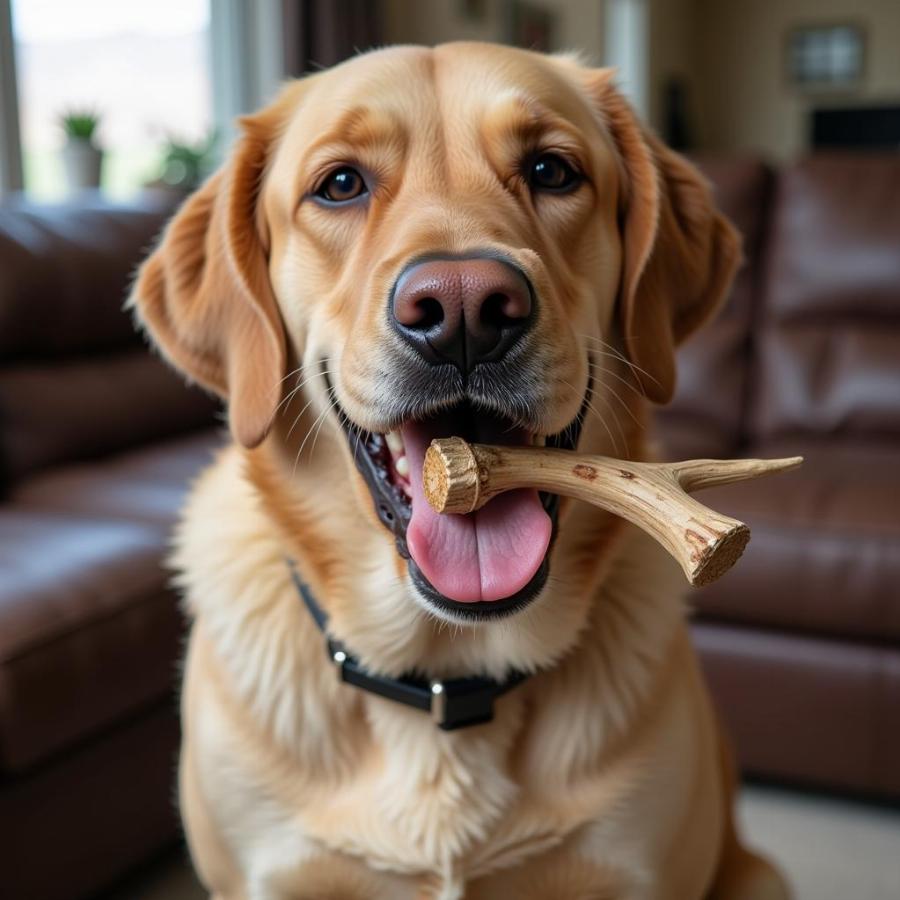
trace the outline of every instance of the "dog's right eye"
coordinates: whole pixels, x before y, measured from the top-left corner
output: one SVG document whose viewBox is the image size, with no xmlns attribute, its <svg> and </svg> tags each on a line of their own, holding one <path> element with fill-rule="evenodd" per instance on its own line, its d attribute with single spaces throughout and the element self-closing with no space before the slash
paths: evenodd
<svg viewBox="0 0 900 900">
<path fill-rule="evenodd" d="M 533 190 L 555 193 L 566 193 L 575 189 L 583 181 L 583 177 L 564 159 L 560 155 L 548 152 L 540 155 L 532 161 L 528 175 L 528 181 Z"/>
<path fill-rule="evenodd" d="M 315 191 L 315 196 L 329 203 L 340 204 L 354 200 L 369 192 L 365 181 L 360 173 L 352 167 L 345 166 L 335 170 L 329 174 L 319 188 Z"/>
</svg>

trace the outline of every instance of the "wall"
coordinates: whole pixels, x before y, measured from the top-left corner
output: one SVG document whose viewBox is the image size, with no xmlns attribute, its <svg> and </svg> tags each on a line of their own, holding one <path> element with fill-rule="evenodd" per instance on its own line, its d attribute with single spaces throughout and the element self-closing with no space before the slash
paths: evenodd
<svg viewBox="0 0 900 900">
<path fill-rule="evenodd" d="M 696 107 L 697 90 L 696 85 L 696 58 L 694 44 L 696 25 L 696 0 L 648 0 L 649 24 L 647 38 L 647 77 L 649 88 L 647 103 L 647 119 L 658 131 L 663 129 L 663 96 L 667 81 L 674 77 L 686 83 L 690 101 Z M 719 0 L 727 6 L 730 0 Z"/>
<path fill-rule="evenodd" d="M 662 114 L 662 85 L 668 76 L 692 77 L 694 61 L 688 34 L 694 24 L 693 0 L 530 0 L 534 5 L 554 10 L 557 17 L 554 50 L 581 50 L 589 63 L 619 65 L 619 83 L 637 109 L 656 127 L 660 127 Z M 509 0 L 482 0 L 484 15 L 479 19 L 466 18 L 461 0 L 382 0 L 385 13 L 384 34 L 386 43 L 434 44 L 450 40 L 508 41 Z M 627 13 L 628 27 L 622 30 L 625 20 L 616 12 Z"/>
<path fill-rule="evenodd" d="M 807 147 L 808 112 L 815 106 L 858 104 L 865 101 L 900 101 L 900 0 L 694 0 L 694 20 L 691 53 L 697 61 L 692 77 L 692 104 L 703 149 L 733 154 L 758 153 L 776 160 L 788 160 L 804 152 Z M 851 22 L 862 24 L 867 37 L 866 70 L 860 90 L 838 94 L 813 94 L 793 88 L 786 81 L 784 58 L 786 33 L 793 25 Z"/>
<path fill-rule="evenodd" d="M 504 42 L 508 41 L 508 3 L 504 0 L 481 0 L 485 15 L 480 19 L 469 19 L 463 14 L 464 0 L 384 0 L 385 12 L 384 35 L 385 43 L 411 43 L 428 45 L 453 40 L 478 40 Z M 592 63 L 599 65 L 603 50 L 603 29 L 604 7 L 602 0 L 531 0 L 536 5 L 553 11 L 557 16 L 554 40 L 556 50 L 578 49 L 585 52 Z"/>
<path fill-rule="evenodd" d="M 646 116 L 658 131 L 664 125 L 663 95 L 667 81 L 674 76 L 686 83 L 690 131 L 699 151 L 735 155 L 760 155 L 778 162 L 791 159 L 807 151 L 808 114 L 814 106 L 858 104 L 875 101 L 900 102 L 900 0 L 643 0 L 647 9 L 646 54 Z M 861 87 L 850 92 L 818 93 L 796 89 L 787 82 L 785 68 L 785 39 L 790 28 L 799 24 L 858 22 L 866 31 L 866 68 Z M 384 0 L 386 11 L 385 41 L 429 44 L 458 39 L 507 41 L 507 0 L 483 0 L 484 18 L 474 22 L 463 15 L 464 0 Z M 557 11 L 556 49 L 582 49 L 595 64 L 603 63 L 605 0 L 532 0 L 536 4 Z"/>
</svg>

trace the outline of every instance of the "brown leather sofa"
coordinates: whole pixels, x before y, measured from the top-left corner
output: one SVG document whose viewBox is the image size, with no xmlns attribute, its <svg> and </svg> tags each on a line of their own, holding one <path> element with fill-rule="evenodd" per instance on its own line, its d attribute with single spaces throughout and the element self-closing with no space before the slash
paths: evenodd
<svg viewBox="0 0 900 900">
<path fill-rule="evenodd" d="M 900 154 L 891 156 L 839 156 L 815 158 L 776 172 L 758 163 L 700 161 L 715 186 L 720 204 L 744 232 L 746 261 L 724 314 L 681 352 L 681 381 L 676 401 L 658 416 L 659 430 L 670 456 L 806 456 L 798 472 L 708 492 L 707 500 L 751 525 L 753 538 L 742 562 L 715 585 L 695 592 L 695 640 L 716 699 L 736 743 L 744 770 L 769 778 L 900 798 Z"/>
<path fill-rule="evenodd" d="M 161 565 L 168 536 L 187 484 L 219 440 L 210 399 L 191 390 L 144 347 L 122 305 L 133 268 L 169 213 L 167 208 L 118 208 L 83 202 L 76 207 L 39 208 L 13 204 L 0 207 L 0 693 L 0 897 L 19 900 L 67 900 L 88 895 L 178 837 L 173 781 L 177 736 L 175 688 L 183 622 Z"/>
<path fill-rule="evenodd" d="M 221 439 L 208 398 L 190 391 L 142 346 L 121 306 L 132 267 L 164 221 L 166 209 L 121 209 L 85 204 L 70 208 L 0 207 L 0 602 L 0 897 L 57 900 L 87 896 L 177 838 L 173 783 L 178 726 L 174 691 L 183 625 L 160 562 L 187 483 Z M 804 453 L 808 461 L 800 472 L 707 493 L 710 502 L 752 524 L 754 537 L 742 563 L 718 583 L 692 594 L 698 612 L 693 632 L 716 697 L 748 772 L 790 781 L 900 797 L 900 283 L 900 158 L 815 160 L 776 173 L 755 162 L 704 163 L 723 205 L 747 236 L 747 261 L 725 313 L 681 352 L 682 378 L 676 402 L 658 417 L 671 456 Z"/>
</svg>

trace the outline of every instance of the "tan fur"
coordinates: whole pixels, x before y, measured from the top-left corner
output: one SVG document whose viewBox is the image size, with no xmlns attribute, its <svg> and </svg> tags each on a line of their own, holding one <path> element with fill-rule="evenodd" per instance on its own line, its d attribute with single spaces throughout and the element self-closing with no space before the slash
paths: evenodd
<svg viewBox="0 0 900 900">
<path fill-rule="evenodd" d="M 195 863 L 204 883 L 220 900 L 362 900 L 366 898 L 554 898 L 782 898 L 787 893 L 774 871 L 742 848 L 731 821 L 731 775 L 684 625 L 680 575 L 663 552 L 642 534 L 592 507 L 564 503 L 547 588 L 535 603 L 507 620 L 458 627 L 439 622 L 416 602 L 392 540 L 375 516 L 325 392 L 321 366 L 325 359 L 340 404 L 358 426 L 382 431 L 384 392 L 389 390 L 385 297 L 402 266 L 424 252 L 502 249 L 527 272 L 542 302 L 534 364 L 542 374 L 541 431 L 553 434 L 573 420 L 593 371 L 594 403 L 579 445 L 585 450 L 641 457 L 645 401 L 628 383 L 634 370 L 645 393 L 664 401 L 674 387 L 673 346 L 716 308 L 738 260 L 738 242 L 693 168 L 640 129 L 606 73 L 584 69 L 574 62 L 484 44 L 382 50 L 288 86 L 273 107 L 244 121 L 245 135 L 230 162 L 178 214 L 139 276 L 132 302 L 161 350 L 190 376 L 228 398 L 235 445 L 226 449 L 195 486 L 177 536 L 174 563 L 193 623 L 183 694 L 182 811 Z M 286 558 L 293 558 L 330 616 L 331 630 L 371 668 L 394 676 L 414 669 L 433 678 L 530 670 L 533 676 L 501 700 L 492 723 L 447 734 L 425 715 L 338 683 L 317 630 L 291 584 Z M 518 173 L 519 160 L 538 142 L 579 159 L 590 182 L 567 197 L 531 199 Z M 350 162 L 376 174 L 378 186 L 367 207 L 325 211 L 308 196 L 329 168 Z"/>
</svg>

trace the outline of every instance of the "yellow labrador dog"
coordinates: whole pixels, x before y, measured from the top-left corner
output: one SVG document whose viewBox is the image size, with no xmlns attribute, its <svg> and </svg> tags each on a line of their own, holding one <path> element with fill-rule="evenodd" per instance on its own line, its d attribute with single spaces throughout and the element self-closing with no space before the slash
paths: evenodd
<svg viewBox="0 0 900 900">
<path fill-rule="evenodd" d="M 139 273 L 132 300 L 141 322 L 166 357 L 192 379 L 227 398 L 233 442 L 196 483 L 177 537 L 175 563 L 193 622 L 184 686 L 180 800 L 194 862 L 204 883 L 218 900 L 353 900 L 423 898 L 562 900 L 662 898 L 784 898 L 787 893 L 774 869 L 742 848 L 732 823 L 730 767 L 685 628 L 681 576 L 657 545 L 610 514 L 524 489 L 501 496 L 469 516 L 437 516 L 422 499 L 423 450 L 435 436 L 553 445 L 641 458 L 646 399 L 664 403 L 674 390 L 674 346 L 715 311 L 739 259 L 739 243 L 695 169 L 641 128 L 605 70 L 586 69 L 576 61 L 490 45 L 382 49 L 288 86 L 272 106 L 242 121 L 242 136 L 229 162 L 183 205 Z"/>
</svg>

